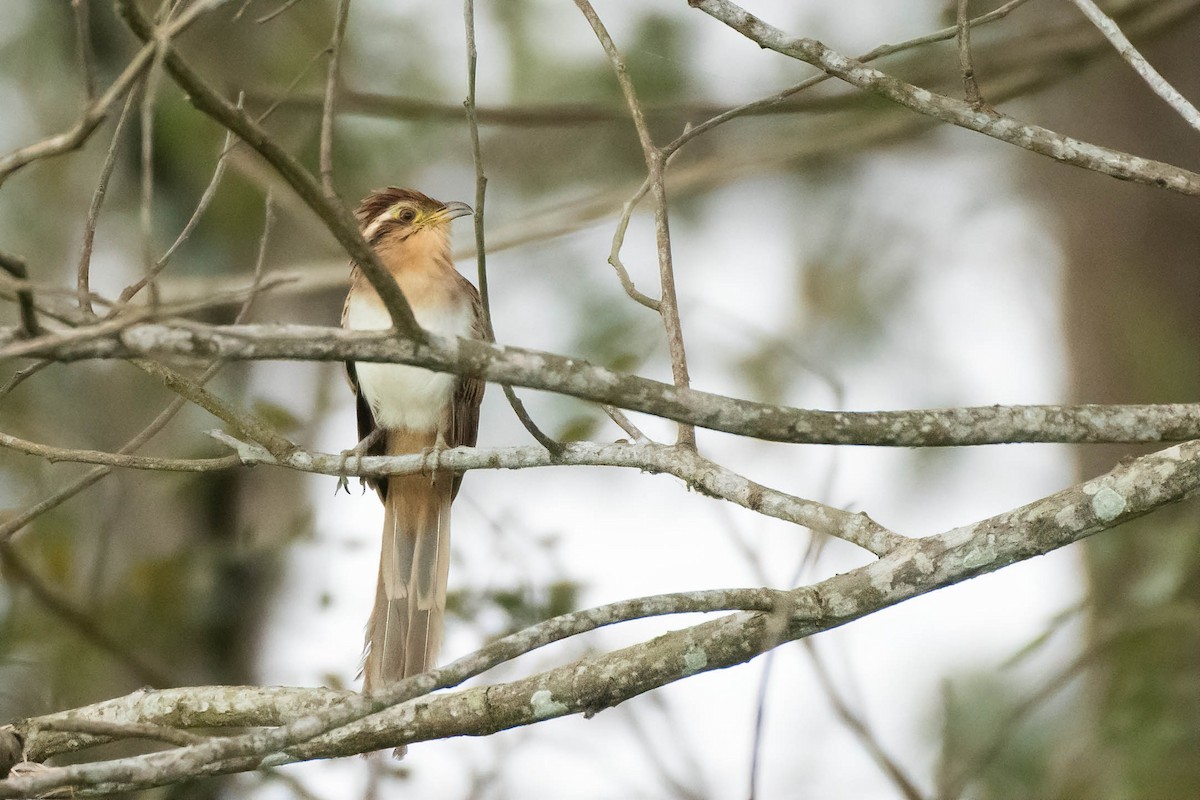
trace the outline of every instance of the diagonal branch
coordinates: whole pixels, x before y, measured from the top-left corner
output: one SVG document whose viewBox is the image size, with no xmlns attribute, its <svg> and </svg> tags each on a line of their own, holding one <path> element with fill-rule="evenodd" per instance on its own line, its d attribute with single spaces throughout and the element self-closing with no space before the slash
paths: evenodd
<svg viewBox="0 0 1200 800">
<path fill-rule="evenodd" d="M 1190 196 L 1200 196 L 1200 175 L 1184 169 L 1072 138 L 1043 127 L 987 109 L 976 110 L 968 103 L 907 83 L 845 56 L 810 38 L 792 37 L 728 0 L 688 0 L 689 4 L 700 9 L 762 47 L 809 64 L 856 87 L 882 96 L 918 113 L 977 132 L 1068 164 L 1120 179 L 1167 189 Z"/>
<path fill-rule="evenodd" d="M 379 261 L 376 254 L 363 238 L 356 222 L 345 206 L 326 197 L 319 182 L 294 158 L 289 154 L 258 124 L 243 111 L 220 95 L 190 67 L 174 49 L 169 49 L 164 59 L 166 68 L 196 108 L 230 130 L 263 157 L 296 192 L 309 208 L 313 210 L 363 272 L 382 299 L 396 329 L 414 341 L 424 340 L 427 335 L 417 322 L 399 287 Z M 151 24 L 134 0 L 117 0 L 118 9 L 134 33 L 146 42 L 155 36 Z"/>
<path fill-rule="evenodd" d="M 186 707 L 205 710 L 173 724 L 282 725 L 161 753 L 48 769 L 39 774 L 0 780 L 0 796 L 26 796 L 71 786 L 94 794 L 162 785 L 203 775 L 241 771 L 303 759 L 347 755 L 449 736 L 482 735 L 576 713 L 591 714 L 692 675 L 742 664 L 779 645 L 840 626 L 887 607 L 1051 551 L 1179 501 L 1200 489 L 1200 442 L 1190 442 L 1120 464 L 1105 475 L 977 523 L 907 543 L 875 562 L 815 584 L 784 592 L 764 590 L 688 593 L 622 602 L 606 608 L 559 617 L 500 640 L 447 666 L 405 680 L 371 696 L 315 690 L 202 687 L 176 691 L 174 703 L 163 693 L 147 693 L 111 702 L 134 707 L 127 722 L 162 722 L 137 716 L 139 706 L 170 714 L 186 697 L 200 700 Z M 449 687 L 544 644 L 618 621 L 687 611 L 750 606 L 757 608 L 667 633 L 647 642 L 563 666 L 510 683 L 489 685 L 430 696 L 432 689 Z M 291 697 L 294 717 L 280 720 L 280 700 Z M 54 751 L 39 750 L 27 736 L 25 748 L 43 759 Z M 16 731 L 36 731 L 36 719 L 15 725 Z"/>
<path fill-rule="evenodd" d="M 1193 128 L 1200 131 L 1200 111 L 1166 80 L 1145 58 L 1133 45 L 1113 20 L 1106 14 L 1091 0 L 1071 0 L 1089 20 L 1096 26 L 1122 57 L 1150 87 L 1153 91 L 1184 119 Z"/>
<path fill-rule="evenodd" d="M 114 105 L 142 75 L 150 66 L 159 48 L 168 46 L 171 39 L 181 33 L 203 14 L 223 4 L 229 0 L 203 0 L 193 5 L 161 30 L 156 29 L 146 20 L 145 44 L 105 92 L 86 106 L 73 127 L 67 131 L 18 149 L 0 158 L 0 186 L 14 172 L 34 161 L 71 151 L 81 146 L 107 117 Z"/>
</svg>

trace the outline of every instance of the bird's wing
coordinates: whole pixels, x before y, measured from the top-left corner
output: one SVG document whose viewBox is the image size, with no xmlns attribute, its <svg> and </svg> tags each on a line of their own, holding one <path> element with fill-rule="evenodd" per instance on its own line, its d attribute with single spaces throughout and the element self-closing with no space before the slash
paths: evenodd
<svg viewBox="0 0 1200 800">
<path fill-rule="evenodd" d="M 478 379 L 462 377 L 457 381 L 451 403 L 451 408 L 446 443 L 448 447 L 473 446 L 477 443 L 479 412 L 486 382 Z M 473 314 L 472 337 L 486 341 L 487 336 L 484 323 L 482 305 L 478 291 L 470 282 L 461 276 L 458 276 L 463 288 L 470 296 Z M 452 498 L 457 495 L 462 478 L 461 473 L 455 475 L 452 488 Z"/>
</svg>

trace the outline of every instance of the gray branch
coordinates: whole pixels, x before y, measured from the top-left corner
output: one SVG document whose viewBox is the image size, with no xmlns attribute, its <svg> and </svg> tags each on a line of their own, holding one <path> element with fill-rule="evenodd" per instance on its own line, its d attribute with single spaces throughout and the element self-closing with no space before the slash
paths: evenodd
<svg viewBox="0 0 1200 800">
<path fill-rule="evenodd" d="M 407 680 L 376 696 L 303 689 L 208 687 L 146 692 L 51 716 L 182 727 L 283 726 L 162 752 L 57 768 L 0 781 L 0 797 L 26 797 L 68 787 L 89 794 L 145 788 L 203 775 L 242 771 L 304 759 L 341 756 L 458 735 L 481 735 L 575 713 L 593 714 L 648 691 L 702 672 L 739 665 L 781 644 L 834 628 L 911 598 L 1054 550 L 1192 495 L 1200 488 L 1200 443 L 1190 442 L 1122 463 L 1107 474 L 980 522 L 903 544 L 879 560 L 816 584 L 784 592 L 751 589 L 671 595 L 623 602 L 550 620 L 501 640 L 440 669 Z M 650 641 L 548 670 L 517 681 L 430 696 L 431 689 L 451 686 L 546 643 L 625 619 L 718 608 L 752 608 L 663 635 Z M 29 758 L 39 759 L 96 741 L 81 733 L 43 732 L 35 717 L 9 727 L 9 750 L 19 743 Z"/>
<path fill-rule="evenodd" d="M 1168 189 L 1185 195 L 1200 196 L 1200 175 L 1176 166 L 1082 141 L 1034 124 L 1024 122 L 988 108 L 974 108 L 971 104 L 905 82 L 837 52 L 814 39 L 791 36 L 727 0 L 688 0 L 689 4 L 700 9 L 762 47 L 809 64 L 858 88 L 884 97 L 915 112 L 986 135 L 1062 162 L 1121 179 Z"/>
<path fill-rule="evenodd" d="M 352 457 L 295 450 L 277 459 L 259 445 L 243 442 L 220 432 L 211 432 L 214 437 L 235 449 L 244 464 L 268 463 L 325 475 L 388 476 L 420 473 L 440 469 L 458 470 L 479 469 L 516 469 L 555 466 L 607 466 L 639 469 L 645 472 L 670 474 L 684 481 L 694 491 L 735 504 L 770 517 L 801 525 L 813 531 L 843 539 L 880 556 L 900 546 L 907 539 L 885 528 L 862 513 L 853 513 L 766 487 L 704 457 L 688 446 L 620 443 L 611 444 L 571 443 L 552 453 L 539 446 L 500 448 L 453 448 L 430 454 Z"/>
<path fill-rule="evenodd" d="M 767 440 L 793 443 L 911 447 L 959 446 L 1023 442 L 1050 443 L 1139 443 L 1181 441 L 1200 437 L 1200 404 L 1036 406 L 1004 406 L 888 411 L 820 411 L 764 404 L 672 385 L 603 368 L 582 360 L 535 350 L 431 335 L 427 342 L 415 342 L 388 332 L 369 332 L 296 325 L 211 326 L 191 323 L 131 325 L 114 329 L 74 329 L 63 334 L 20 341 L 0 339 L 0 360 L 17 356 L 39 357 L 60 361 L 170 357 L 293 360 L 371 361 L 409 364 L 510 385 L 558 393 L 710 429 Z"/>
</svg>

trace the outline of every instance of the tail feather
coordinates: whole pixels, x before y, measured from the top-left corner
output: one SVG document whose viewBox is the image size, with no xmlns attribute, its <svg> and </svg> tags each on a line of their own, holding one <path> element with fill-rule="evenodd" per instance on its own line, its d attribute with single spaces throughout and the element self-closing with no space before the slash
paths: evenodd
<svg viewBox="0 0 1200 800">
<path fill-rule="evenodd" d="M 364 667 L 364 691 L 371 691 L 433 667 L 441 645 L 450 556 L 450 507 L 452 491 L 452 475 L 440 472 L 432 480 L 428 474 L 388 478 L 381 557 L 375 602 L 367 628 Z"/>
</svg>

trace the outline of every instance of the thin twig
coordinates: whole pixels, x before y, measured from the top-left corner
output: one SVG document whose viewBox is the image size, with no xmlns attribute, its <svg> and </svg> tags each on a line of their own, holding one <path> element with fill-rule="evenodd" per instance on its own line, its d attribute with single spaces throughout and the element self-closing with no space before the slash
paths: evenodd
<svg viewBox="0 0 1200 800">
<path fill-rule="evenodd" d="M 17 289 L 17 294 L 21 324 L 21 331 L 24 336 L 31 338 L 39 336 L 41 330 L 36 313 L 33 292 L 31 288 L 26 286 Z M 24 259 L 12 254 L 0 250 L 0 268 L 17 280 L 23 282 L 28 280 L 28 272 Z"/>
<path fill-rule="evenodd" d="M 983 110 L 987 105 L 979 89 L 973 63 L 970 40 L 970 28 L 968 10 L 969 0 L 957 0 L 956 19 L 958 50 L 960 67 L 964 88 L 964 95 L 967 102 L 976 110 Z"/>
<path fill-rule="evenodd" d="M 73 717 L 64 719 L 44 719 L 36 726 L 42 730 L 86 734 L 114 740 L 131 739 L 148 739 L 183 746 L 195 745 L 207 741 L 209 737 L 201 736 L 177 728 L 141 723 L 119 723 L 101 720 L 92 720 Z"/>
<path fill-rule="evenodd" d="M 824 82 L 833 77 L 828 73 L 821 73 L 775 94 L 727 110 L 686 131 L 662 149 L 669 157 L 689 141 L 737 117 L 760 113 L 777 106 L 797 94 Z M 856 60 L 865 64 L 881 58 L 929 44 L 947 40 L 958 35 L 959 26 L 955 25 L 893 45 L 881 45 L 859 56 Z M 968 27 L 977 27 L 1002 19 L 1030 0 L 1011 0 L 996 9 L 973 19 L 968 22 Z"/>
<path fill-rule="evenodd" d="M 685 349 L 676 293 L 670 240 L 665 183 L 666 156 L 653 142 L 624 60 L 608 32 L 588 0 L 574 0 L 588 21 L 610 61 L 627 104 L 636 129 L 646 163 L 651 191 L 654 201 L 656 241 L 661 287 L 660 310 L 666 332 L 674 382 L 677 387 L 685 390 L 689 385 L 689 380 Z M 678 427 L 678 444 L 696 447 L 695 427 L 681 423 Z"/>
<path fill-rule="evenodd" d="M 62 154 L 78 148 L 91 136 L 107 116 L 113 104 L 121 98 L 150 65 L 160 47 L 178 35 L 203 14 L 230 0 L 201 0 L 190 7 L 173 22 L 160 29 L 147 23 L 147 41 L 103 95 L 87 105 L 71 129 L 18 149 L 0 158 L 0 186 L 13 173 L 34 161 Z"/>
<path fill-rule="evenodd" d="M 33 456 L 43 458 L 52 463 L 65 462 L 96 464 L 132 469 L 159 471 L 192 472 L 198 473 L 227 470 L 240 464 L 237 456 L 183 459 L 131 455 L 82 449 L 58 447 L 29 441 L 0 431 L 0 447 Z"/>
<path fill-rule="evenodd" d="M 819 68 L 858 88 L 884 97 L 919 114 L 977 132 L 1058 161 L 1120 179 L 1152 186 L 1190 196 L 1200 196 L 1200 175 L 1184 169 L 1079 140 L 989 109 L 977 110 L 965 102 L 909 83 L 853 60 L 811 38 L 792 36 L 752 15 L 728 0 L 688 0 L 691 4 L 763 47 Z"/>
<path fill-rule="evenodd" d="M 255 19 L 256 24 L 263 24 L 275 18 L 286 11 L 300 1 L 298 0 L 289 0 L 274 10 Z"/>
<path fill-rule="evenodd" d="M 489 284 L 486 265 L 485 212 L 487 180 L 483 165 L 477 117 L 475 112 L 477 57 L 474 21 L 474 0 L 464 0 L 464 20 L 467 50 L 468 90 L 464 103 L 471 140 L 473 162 L 476 174 L 474 217 L 478 289 L 480 296 L 485 336 L 489 342 L 496 342 L 491 312 Z M 510 385 L 501 385 L 502 390 L 517 418 L 534 439 L 551 453 L 561 452 L 562 445 L 544 432 L 533 420 L 521 399 Z"/>
<path fill-rule="evenodd" d="M 319 169 L 322 188 L 327 198 L 333 199 L 337 197 L 333 184 L 333 126 L 339 81 L 340 59 L 349 13 L 350 0 L 338 0 L 335 16 L 335 25 L 330 44 L 327 50 L 329 57 L 324 98 L 321 119 L 319 154 Z"/>
<path fill-rule="evenodd" d="M 43 514 L 67 501 L 95 483 L 112 473 L 114 467 L 100 466 L 86 473 L 47 497 L 0 522 L 0 543 L 5 543 L 32 521 Z M 175 396 L 150 423 L 118 450 L 118 454 L 129 454 L 134 453 L 166 426 L 184 406 L 187 401 L 181 396 Z M 256 268 L 255 285 L 261 287 L 260 272 L 266 248 L 267 236 L 273 216 L 268 195 L 263 234 L 260 243 L 260 255 Z M 217 374 L 224 365 L 225 361 L 215 360 L 194 380 L 200 387 Z M 249 313 L 250 305 L 259 292 L 253 291 L 246 297 L 238 318 L 239 323 Z"/>
<path fill-rule="evenodd" d="M 248 318 L 253 305 L 264 285 L 265 266 L 269 240 L 274 227 L 275 213 L 272 193 L 268 191 L 264 201 L 264 219 L 262 231 L 260 235 L 250 291 L 234 318 L 233 325 L 243 324 Z"/>
<path fill-rule="evenodd" d="M 651 441 L 620 409 L 608 404 L 601 404 L 601 408 L 610 418 L 615 423 L 637 443 L 650 443 Z"/>
<path fill-rule="evenodd" d="M 83 80 L 86 100 L 90 103 L 95 100 L 97 86 L 94 53 L 91 43 L 90 16 L 90 9 L 89 0 L 71 0 L 76 29 L 76 34 L 78 58 L 83 75 Z"/>
<path fill-rule="evenodd" d="M 39 372 L 55 363 L 53 360 L 43 359 L 32 364 L 13 373 L 9 380 L 0 387 L 0 397 L 3 397 L 11 392 L 26 380 L 34 376 Z"/>
<path fill-rule="evenodd" d="M 224 175 L 229 155 L 236 149 L 232 131 L 227 129 L 212 176 L 201 196 L 195 209 L 174 241 L 162 255 L 152 261 L 145 274 L 139 279 L 125 288 L 108 314 L 109 318 L 121 312 L 134 297 L 144 288 L 149 286 L 152 292 L 156 292 L 156 278 L 164 270 L 177 250 L 190 236 L 214 198 Z M 238 107 L 241 107 L 242 99 L 239 95 Z M 151 305 L 157 305 L 156 299 Z"/>
<path fill-rule="evenodd" d="M 317 51 L 307 63 L 295 76 L 279 96 L 273 99 L 270 105 L 258 116 L 254 118 L 255 124 L 261 124 L 269 117 L 284 103 L 310 71 L 325 55 L 325 51 Z M 340 272 L 345 272 L 344 265 L 339 265 Z"/>
<path fill-rule="evenodd" d="M 114 169 L 120 140 L 137 97 L 137 90 L 131 90 L 119 116 L 113 134 L 88 211 L 77 271 L 77 298 L 79 309 L 87 315 L 94 315 L 90 286 L 90 267 L 96 229 L 100 210 L 107 193 L 109 181 Z"/>
<path fill-rule="evenodd" d="M 640 304 L 660 314 L 663 312 L 661 302 L 643 293 L 637 289 L 620 257 L 620 253 L 632 215 L 638 204 L 650 190 L 651 180 L 648 175 L 635 194 L 624 205 L 611 244 L 608 262 L 615 270 L 624 290 L 629 297 Z"/>
<path fill-rule="evenodd" d="M 823 661 L 817 653 L 812 638 L 807 638 L 802 641 L 818 680 L 838 716 L 900 792 L 908 800 L 922 800 L 923 795 L 905 771 L 886 751 L 865 720 L 850 707 L 836 687 Z"/>
<path fill-rule="evenodd" d="M 1177 91 L 1139 52 L 1111 18 L 1106 14 L 1091 0 L 1071 0 L 1100 31 L 1122 57 L 1150 87 L 1163 100 L 1173 109 L 1193 128 L 1200 131 L 1200 111 Z"/>
<path fill-rule="evenodd" d="M 139 216 L 141 232 L 141 243 L 143 266 L 143 277 L 140 284 L 149 286 L 149 306 L 156 307 L 159 299 L 157 286 L 154 279 L 156 274 L 155 266 L 153 226 L 154 172 L 154 119 L 155 105 L 163 72 L 163 63 L 169 45 L 164 41 L 158 41 L 143 87 L 140 111 L 141 134 L 140 141 L 141 172 Z M 162 9 L 168 16 L 163 20 L 156 20 L 156 29 L 170 19 L 165 2 Z"/>
<path fill-rule="evenodd" d="M 319 181 L 253 120 L 208 84 L 172 49 L 166 54 L 165 65 L 177 83 L 189 96 L 195 107 L 234 133 L 263 157 L 321 219 L 368 279 L 379 295 L 397 331 L 413 341 L 424 341 L 428 335 L 417 322 L 399 286 L 380 262 L 378 256 L 363 238 L 357 222 L 343 204 L 331 201 L 323 194 Z M 137 37 L 147 42 L 155 37 L 154 27 L 134 0 L 116 0 L 118 11 Z"/>
</svg>

